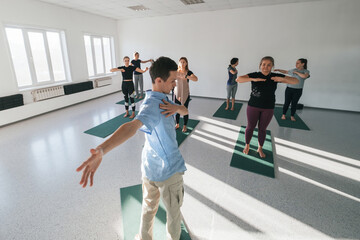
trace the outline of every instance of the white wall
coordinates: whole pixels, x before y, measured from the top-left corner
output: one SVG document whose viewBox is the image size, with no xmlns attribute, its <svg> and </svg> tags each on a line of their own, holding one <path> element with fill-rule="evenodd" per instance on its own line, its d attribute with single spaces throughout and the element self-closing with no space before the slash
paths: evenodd
<svg viewBox="0 0 360 240">
<path fill-rule="evenodd" d="M 117 30 L 117 22 L 112 19 L 69 9 L 37 1 L 27 0 L 0 0 L 0 81 L 1 85 L 0 90 L 0 96 L 5 96 L 19 93 L 11 61 L 10 54 L 6 40 L 4 26 L 7 24 L 12 24 L 45 28 L 51 28 L 64 30 L 65 32 L 68 51 L 71 76 L 73 82 L 80 82 L 88 80 L 88 76 L 85 50 L 83 36 L 84 33 L 90 33 L 107 35 L 111 35 L 115 37 L 116 50 L 118 51 Z M 8 110 L 0 111 L 0 126 L 6 124 L 59 108 L 114 92 L 120 90 L 120 79 L 117 74 L 113 79 L 113 84 L 101 89 L 87 91 L 81 94 L 59 97 L 58 100 L 48 100 L 38 103 L 31 103 L 30 91 L 23 92 L 26 105 L 26 107 L 20 107 Z"/>
<path fill-rule="evenodd" d="M 360 32 L 359 28 L 360 18 L 360 0 L 328 0 L 323 1 L 238 9 L 131 20 L 118 21 L 120 49 L 120 56 L 129 55 L 135 50 L 140 52 L 142 59 L 151 57 L 155 58 L 162 55 L 171 57 L 176 61 L 182 56 L 188 57 L 190 69 L 199 77 L 199 82 L 191 83 L 191 94 L 200 96 L 224 98 L 228 63 L 232 57 L 238 57 L 240 61 L 238 66 L 239 74 L 246 74 L 253 71 L 257 71 L 260 59 L 267 54 L 275 58 L 275 67 L 285 69 L 293 68 L 297 59 L 303 57 L 308 59 L 311 78 L 307 80 L 301 102 L 307 106 L 343 110 L 360 111 L 360 41 Z M 250 92 L 250 83 L 239 84 L 237 99 L 248 100 Z M 276 94 L 278 103 L 283 103 L 285 86 L 281 83 Z M 149 74 L 145 73 L 146 88 L 151 88 Z"/>
</svg>

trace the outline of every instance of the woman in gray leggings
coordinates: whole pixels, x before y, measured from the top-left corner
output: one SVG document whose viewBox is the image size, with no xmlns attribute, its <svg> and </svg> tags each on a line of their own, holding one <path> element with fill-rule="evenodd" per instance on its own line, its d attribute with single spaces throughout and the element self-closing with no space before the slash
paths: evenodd
<svg viewBox="0 0 360 240">
<path fill-rule="evenodd" d="M 238 58 L 232 58 L 228 67 L 228 71 L 229 77 L 227 83 L 227 88 L 226 86 L 227 94 L 226 106 L 225 110 L 228 110 L 229 108 L 230 95 L 232 98 L 232 105 L 231 109 L 232 111 L 234 110 L 235 102 L 235 97 L 237 90 L 237 84 L 236 80 L 237 76 L 237 71 L 236 67 L 238 64 Z"/>
<path fill-rule="evenodd" d="M 135 87 L 136 97 L 134 98 L 143 98 L 143 74 L 135 71 L 134 73 Z M 140 69 L 141 69 L 141 63 L 153 62 L 153 59 L 148 59 L 150 60 L 143 61 L 139 59 L 139 53 L 137 52 L 134 53 L 134 58 L 131 62 L 132 65 Z M 140 86 L 140 92 L 139 94 L 139 90 L 138 86 Z"/>
</svg>

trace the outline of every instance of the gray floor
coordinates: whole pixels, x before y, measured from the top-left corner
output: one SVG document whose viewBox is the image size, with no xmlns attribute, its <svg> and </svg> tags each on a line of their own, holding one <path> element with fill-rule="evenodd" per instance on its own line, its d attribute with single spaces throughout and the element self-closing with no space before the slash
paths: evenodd
<svg viewBox="0 0 360 240">
<path fill-rule="evenodd" d="M 312 130 L 308 131 L 280 128 L 274 118 L 269 126 L 275 147 L 276 178 L 272 179 L 234 168 L 229 166 L 239 127 L 246 124 L 246 103 L 236 121 L 211 117 L 221 104 L 221 100 L 194 98 L 190 103 L 190 117 L 201 121 L 196 131 L 179 147 L 187 163 L 188 170 L 185 175 L 185 198 L 182 212 L 193 239 L 360 239 L 360 167 L 359 132 L 360 113 L 354 113 L 314 109 L 305 109 L 297 112 Z M 0 128 L 0 239 L 122 239 L 122 229 L 119 188 L 141 183 L 140 159 L 144 135 L 140 131 L 130 140 L 107 155 L 95 176 L 94 187 L 83 189 L 78 184 L 81 175 L 74 170 L 89 156 L 89 149 L 101 143 L 101 139 L 82 132 L 124 112 L 124 107 L 114 103 L 122 99 L 122 94 L 118 93 L 56 111 Z"/>
</svg>

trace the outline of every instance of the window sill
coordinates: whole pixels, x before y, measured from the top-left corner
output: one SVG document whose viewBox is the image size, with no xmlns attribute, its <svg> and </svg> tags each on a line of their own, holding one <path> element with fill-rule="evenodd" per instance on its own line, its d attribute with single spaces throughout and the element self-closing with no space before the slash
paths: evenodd
<svg viewBox="0 0 360 240">
<path fill-rule="evenodd" d="M 21 88 L 20 87 L 19 92 L 23 92 L 35 90 L 45 88 L 59 86 L 61 86 L 72 82 L 68 81 L 62 81 L 62 82 L 50 84 L 44 85 L 40 85 L 27 87 Z"/>
<path fill-rule="evenodd" d="M 112 74 L 109 74 L 98 76 L 89 77 L 88 80 L 94 80 L 106 77 L 112 77 L 116 75 L 115 73 L 110 73 Z"/>
</svg>

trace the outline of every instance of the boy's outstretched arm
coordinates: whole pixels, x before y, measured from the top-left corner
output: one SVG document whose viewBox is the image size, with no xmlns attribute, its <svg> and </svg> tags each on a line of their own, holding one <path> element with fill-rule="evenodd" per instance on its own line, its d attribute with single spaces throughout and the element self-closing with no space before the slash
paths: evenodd
<svg viewBox="0 0 360 240">
<path fill-rule="evenodd" d="M 93 180 L 95 172 L 99 166 L 102 160 L 103 156 L 114 148 L 118 146 L 123 143 L 134 135 L 139 128 L 144 124 L 139 120 L 135 119 L 133 121 L 126 123 L 119 127 L 111 137 L 101 144 L 95 149 L 90 150 L 91 155 L 83 164 L 75 170 L 79 172 L 83 170 L 82 179 L 81 177 L 80 185 L 83 185 L 85 188 L 89 179 L 90 179 L 90 186 L 94 185 L 93 184 Z"/>
<path fill-rule="evenodd" d="M 172 104 L 168 102 L 163 99 L 164 104 L 160 104 L 160 109 L 161 109 L 165 110 L 161 113 L 167 116 L 165 117 L 168 117 L 176 113 L 179 113 L 181 115 L 187 115 L 188 113 L 188 109 L 184 106 L 182 105 Z"/>
</svg>

